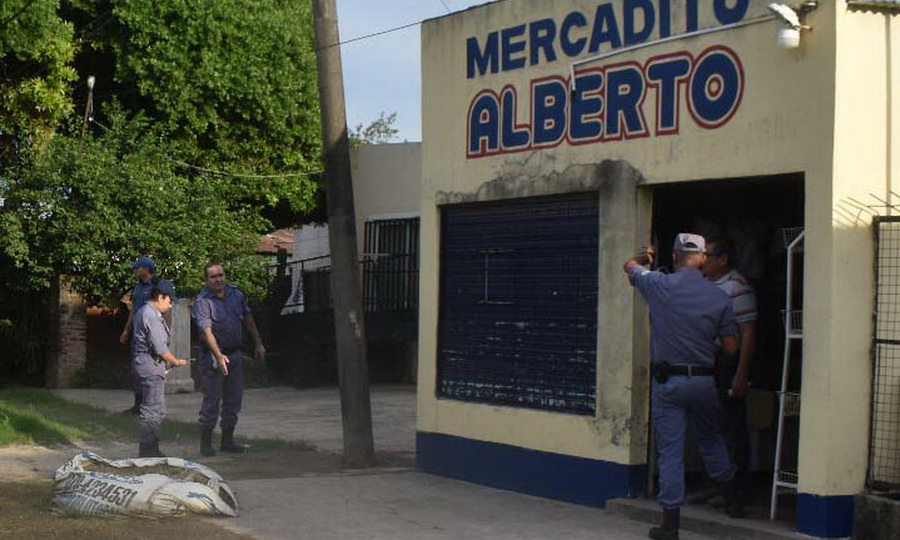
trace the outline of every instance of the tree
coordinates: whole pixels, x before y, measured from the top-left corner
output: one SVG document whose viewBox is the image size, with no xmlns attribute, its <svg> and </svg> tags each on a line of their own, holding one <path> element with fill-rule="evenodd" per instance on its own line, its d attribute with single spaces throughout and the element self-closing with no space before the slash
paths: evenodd
<svg viewBox="0 0 900 540">
<path fill-rule="evenodd" d="M 321 150 L 315 60 L 309 2 L 276 0 L 235 0 L 212 2 L 205 0 L 119 0 L 112 4 L 112 21 L 93 37 L 95 54 L 108 54 L 113 64 L 117 98 L 130 112 L 141 111 L 153 118 L 173 139 L 188 142 L 196 151 L 191 162 L 242 172 L 269 173 L 318 169 Z M 103 3 L 97 0 L 90 2 L 98 12 Z"/>
<path fill-rule="evenodd" d="M 387 143 L 396 137 L 399 130 L 393 127 L 398 114 L 394 112 L 386 116 L 384 112 L 381 112 L 378 118 L 374 120 L 366 127 L 361 123 L 349 132 L 349 137 L 351 146 L 356 146 L 368 144 L 382 144 Z"/>
<path fill-rule="evenodd" d="M 14 141 L 22 141 L 39 146 L 47 141 L 63 117 L 72 111 L 69 86 L 76 76 L 71 64 L 75 54 L 72 25 L 56 15 L 60 0 L 4 0 L 0 5 L 0 99 L 0 135 L 5 136 L 0 143 L 0 164 L 9 164 L 14 158 L 11 148 Z"/>
<path fill-rule="evenodd" d="M 196 292 L 202 285 L 202 268 L 211 258 L 238 263 L 252 253 L 260 236 L 269 226 L 255 205 L 240 198 L 245 189 L 240 179 L 187 168 L 170 156 L 167 141 L 158 138 L 146 119 L 127 119 L 124 112 L 112 111 L 110 128 L 83 140 L 75 136 L 57 135 L 45 152 L 32 156 L 32 165 L 4 191 L 0 219 L 0 265 L 5 260 L 11 285 L 23 291 L 46 289 L 57 274 L 71 275 L 75 287 L 92 302 L 108 302 L 114 304 L 130 283 L 129 263 L 139 254 L 146 253 L 157 259 L 161 275 L 175 280 L 182 289 Z M 259 290 L 258 273 L 246 270 L 239 280 L 253 292 Z"/>
</svg>

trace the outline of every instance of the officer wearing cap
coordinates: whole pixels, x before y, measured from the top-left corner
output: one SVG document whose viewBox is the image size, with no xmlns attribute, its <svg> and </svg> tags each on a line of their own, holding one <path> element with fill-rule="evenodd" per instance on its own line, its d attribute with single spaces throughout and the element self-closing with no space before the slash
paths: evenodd
<svg viewBox="0 0 900 540">
<path fill-rule="evenodd" d="M 120 336 L 120 342 L 124 345 L 129 343 L 135 315 L 146 303 L 154 286 L 154 276 L 156 269 L 156 265 L 152 258 L 145 256 L 141 256 L 131 264 L 131 268 L 136 281 L 131 294 L 131 308 L 124 328 Z M 135 415 L 139 414 L 142 397 L 139 377 L 133 369 L 133 361 L 134 351 L 132 342 L 132 385 L 134 393 L 134 403 L 132 407 L 124 412 Z"/>
<path fill-rule="evenodd" d="M 725 511 L 732 517 L 742 517 L 743 509 L 734 486 L 735 469 L 720 430 L 720 410 L 713 369 L 719 343 L 726 353 L 735 354 L 737 347 L 735 318 L 729 297 L 703 276 L 700 269 L 706 258 L 704 237 L 695 234 L 681 233 L 676 236 L 673 248 L 674 273 L 667 274 L 643 268 L 653 262 L 654 250 L 648 248 L 626 261 L 623 267 L 632 284 L 647 301 L 651 316 L 651 371 L 653 375 L 651 408 L 658 446 L 659 489 L 658 502 L 663 508 L 663 525 L 649 530 L 649 537 L 659 540 L 678 540 L 680 508 L 684 503 L 684 449 L 687 418 L 691 420 L 708 474 L 720 487 L 726 502 Z"/>
<path fill-rule="evenodd" d="M 151 290 L 148 301 L 134 314 L 133 333 L 133 370 L 137 373 L 143 398 L 140 407 L 140 424 L 139 457 L 165 457 L 159 448 L 159 439 L 161 424 L 166 415 L 165 398 L 165 379 L 168 365 L 175 366 L 183 366 L 187 364 L 187 360 L 176 358 L 168 348 L 169 328 L 162 316 L 171 309 L 173 303 L 177 298 L 174 286 L 170 281 L 162 280 Z"/>
<path fill-rule="evenodd" d="M 242 403 L 244 381 L 243 344 L 243 328 L 247 329 L 255 344 L 254 356 L 260 361 L 264 360 L 266 352 L 244 293 L 226 281 L 225 271 L 221 265 L 213 263 L 204 268 L 206 285 L 198 295 L 192 307 L 191 313 L 200 333 L 202 346 L 198 365 L 203 396 L 199 419 L 201 427 L 201 455 L 206 456 L 216 455 L 212 443 L 212 433 L 219 420 L 221 406 L 221 436 L 220 450 L 235 453 L 243 452 L 244 448 L 234 443 L 233 435 Z"/>
</svg>

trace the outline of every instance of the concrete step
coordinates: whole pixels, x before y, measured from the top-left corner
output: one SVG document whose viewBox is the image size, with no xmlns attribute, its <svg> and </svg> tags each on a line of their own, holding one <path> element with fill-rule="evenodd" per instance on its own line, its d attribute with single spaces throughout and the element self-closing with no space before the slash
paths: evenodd
<svg viewBox="0 0 900 540">
<path fill-rule="evenodd" d="M 768 507 L 747 507 L 747 517 L 740 519 L 730 518 L 720 510 L 712 509 L 704 505 L 686 505 L 681 512 L 681 529 L 718 539 L 739 540 L 788 540 L 807 539 L 809 538 L 793 531 L 793 524 L 785 521 L 768 521 Z M 606 508 L 607 512 L 651 525 L 658 525 L 661 521 L 661 509 L 655 502 L 647 499 L 615 499 L 607 501 Z"/>
</svg>

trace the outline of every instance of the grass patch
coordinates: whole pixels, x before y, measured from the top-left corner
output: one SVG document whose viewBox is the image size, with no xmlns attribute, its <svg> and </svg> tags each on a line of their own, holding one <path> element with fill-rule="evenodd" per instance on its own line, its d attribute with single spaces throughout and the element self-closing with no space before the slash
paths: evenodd
<svg viewBox="0 0 900 540">
<path fill-rule="evenodd" d="M 138 438 L 138 422 L 136 417 L 106 411 L 87 405 L 70 402 L 42 389 L 0 389 L 0 446 L 15 444 L 68 444 L 85 441 L 124 440 L 132 441 Z M 196 438 L 198 431 L 197 424 L 167 420 L 163 424 L 162 435 L 163 439 Z"/>
<path fill-rule="evenodd" d="M 135 442 L 138 437 L 138 419 L 133 416 L 110 412 L 88 405 L 70 402 L 44 389 L 17 388 L 0 390 L 0 446 L 15 444 L 71 444 L 86 441 L 101 441 L 114 440 Z M 163 443 L 182 440 L 199 441 L 199 427 L 197 423 L 166 419 L 163 423 L 161 437 Z M 252 439 L 253 447 L 261 450 L 298 449 L 309 449 L 308 445 L 276 439 Z"/>
<path fill-rule="evenodd" d="M 0 445 L 19 444 L 51 444 L 70 443 L 86 439 L 89 433 L 57 416 L 47 412 L 55 406 L 61 407 L 61 403 L 52 403 L 53 396 L 36 394 L 31 391 L 1 391 L 0 396 Z M 7 395 L 13 398 L 7 400 Z"/>
</svg>

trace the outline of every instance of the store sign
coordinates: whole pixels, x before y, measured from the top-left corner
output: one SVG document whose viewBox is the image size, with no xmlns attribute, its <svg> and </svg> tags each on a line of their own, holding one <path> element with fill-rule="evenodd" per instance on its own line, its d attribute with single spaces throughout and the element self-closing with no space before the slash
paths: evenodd
<svg viewBox="0 0 900 540">
<path fill-rule="evenodd" d="M 499 89 L 487 88 L 475 94 L 468 108 L 467 156 L 471 158 L 557 146 L 564 143 L 580 145 L 679 133 L 682 111 L 686 109 L 695 124 L 706 129 L 715 129 L 727 123 L 739 108 L 743 96 L 744 72 L 739 56 L 727 46 L 712 46 L 696 54 L 685 51 L 652 57 L 643 64 L 632 61 L 580 68 L 574 75 L 534 78 L 524 87 L 508 84 Z M 467 77 L 471 79 L 525 68 L 565 57 L 574 58 L 597 53 L 603 44 L 613 49 L 645 42 L 652 36 L 663 38 L 672 35 L 671 0 L 624 0 L 622 21 L 617 20 L 611 3 L 599 4 L 591 19 L 581 12 L 571 12 L 562 21 L 543 19 L 495 31 L 482 38 L 470 37 L 467 41 Z M 749 0 L 684 0 L 684 32 L 697 31 L 700 5 L 710 10 L 722 25 L 740 22 L 746 16 Z M 528 115 L 519 118 L 519 99 L 528 99 Z M 643 105 L 649 94 L 654 97 L 655 111 L 647 111 Z"/>
</svg>

